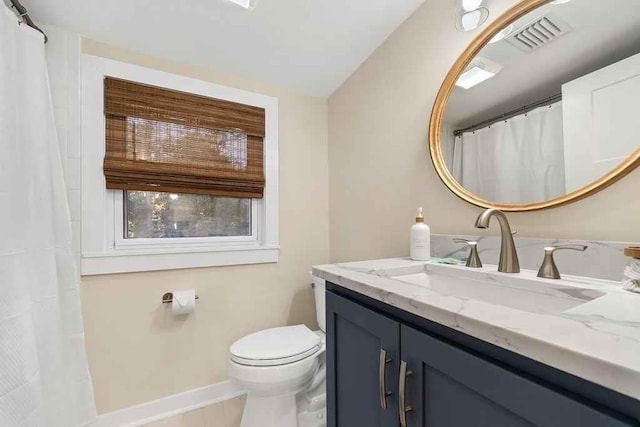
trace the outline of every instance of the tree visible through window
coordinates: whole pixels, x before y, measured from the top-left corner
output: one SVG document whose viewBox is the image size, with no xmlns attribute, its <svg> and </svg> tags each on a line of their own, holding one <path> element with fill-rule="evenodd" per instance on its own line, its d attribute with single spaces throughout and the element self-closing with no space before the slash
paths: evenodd
<svg viewBox="0 0 640 427">
<path fill-rule="evenodd" d="M 142 191 L 125 191 L 125 239 L 144 238 L 212 237 L 217 236 L 248 236 L 252 235 L 251 222 L 251 198 L 232 198 L 195 194 L 182 194 Z"/>
</svg>

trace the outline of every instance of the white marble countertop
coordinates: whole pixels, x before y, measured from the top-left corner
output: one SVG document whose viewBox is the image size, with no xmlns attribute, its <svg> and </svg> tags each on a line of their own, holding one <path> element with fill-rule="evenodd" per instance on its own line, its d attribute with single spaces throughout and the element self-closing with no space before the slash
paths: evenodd
<svg viewBox="0 0 640 427">
<path fill-rule="evenodd" d="M 479 270 L 458 266 L 445 266 L 432 262 L 418 262 L 403 258 L 389 259 L 318 266 L 313 268 L 313 274 L 338 285 L 548 365 L 640 400 L 640 294 L 633 294 L 623 290 L 618 282 L 564 275 L 562 280 L 537 279 L 535 272 L 524 270 L 517 275 L 498 273 L 496 266 L 486 266 Z M 455 279 L 482 281 L 475 296 L 457 294 Z M 524 285 L 537 297 L 508 302 L 504 299 L 520 292 Z M 545 297 L 559 307 L 555 312 L 545 302 Z"/>
</svg>

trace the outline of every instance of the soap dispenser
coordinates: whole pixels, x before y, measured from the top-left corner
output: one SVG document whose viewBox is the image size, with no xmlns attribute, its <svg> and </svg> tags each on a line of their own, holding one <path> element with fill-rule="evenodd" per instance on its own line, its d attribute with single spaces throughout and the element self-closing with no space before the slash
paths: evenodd
<svg viewBox="0 0 640 427">
<path fill-rule="evenodd" d="M 414 260 L 421 261 L 429 260 L 431 255 L 430 250 L 430 228 L 424 223 L 423 209 L 421 206 L 418 210 L 415 222 L 410 231 L 410 258 Z"/>
</svg>

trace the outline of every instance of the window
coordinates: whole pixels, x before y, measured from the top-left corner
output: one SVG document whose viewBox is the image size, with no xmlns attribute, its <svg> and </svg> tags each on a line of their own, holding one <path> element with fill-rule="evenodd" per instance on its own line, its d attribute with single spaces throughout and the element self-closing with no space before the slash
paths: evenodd
<svg viewBox="0 0 640 427">
<path fill-rule="evenodd" d="M 278 262 L 277 188 L 277 100 L 270 97 L 96 57 L 85 56 L 83 60 L 82 199 L 82 250 L 81 269 L 83 275 L 108 273 L 270 262 Z"/>
<path fill-rule="evenodd" d="M 192 194 L 180 194 L 144 191 L 126 191 L 124 201 L 124 223 L 125 227 L 124 234 L 125 239 L 201 237 L 238 236 L 252 236 L 251 211 L 251 199 L 243 198 L 231 198 Z"/>
</svg>

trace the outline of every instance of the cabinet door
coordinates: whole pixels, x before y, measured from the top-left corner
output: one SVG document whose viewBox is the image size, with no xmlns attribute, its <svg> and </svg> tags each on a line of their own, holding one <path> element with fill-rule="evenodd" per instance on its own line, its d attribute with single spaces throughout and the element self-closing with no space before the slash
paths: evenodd
<svg viewBox="0 0 640 427">
<path fill-rule="evenodd" d="M 617 427 L 638 425 L 629 420 L 623 420 L 514 372 L 424 333 L 403 325 L 401 329 L 401 343 L 402 359 L 410 373 L 401 377 L 400 390 L 405 383 L 406 390 L 404 405 L 405 409 L 412 408 L 406 415 L 408 427 L 456 427 L 463 426 L 486 427 L 516 427 L 525 426 L 558 427 Z"/>
<path fill-rule="evenodd" d="M 326 300 L 327 328 L 327 418 L 329 427 L 398 427 L 397 390 L 398 381 L 400 325 L 396 321 L 332 293 L 328 291 Z"/>
</svg>

